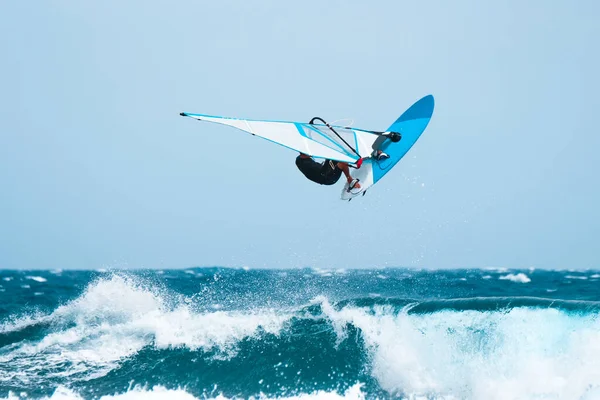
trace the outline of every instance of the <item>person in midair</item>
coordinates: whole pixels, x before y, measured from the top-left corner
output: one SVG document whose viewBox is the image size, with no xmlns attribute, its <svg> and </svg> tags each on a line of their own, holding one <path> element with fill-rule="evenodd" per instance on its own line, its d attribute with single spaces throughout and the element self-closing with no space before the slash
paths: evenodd
<svg viewBox="0 0 600 400">
<path fill-rule="evenodd" d="M 344 162 L 329 160 L 325 160 L 322 162 L 315 161 L 311 156 L 301 153 L 296 159 L 296 165 L 300 171 L 304 174 L 307 179 L 322 185 L 332 185 L 338 182 L 343 172 L 348 182 L 350 189 L 358 189 L 361 187 L 357 179 L 353 178 L 350 173 L 348 164 Z"/>
<path fill-rule="evenodd" d="M 357 189 L 361 188 L 359 181 L 351 176 L 348 163 L 326 159 L 322 162 L 318 162 L 308 155 L 301 153 L 296 159 L 296 167 L 304 174 L 307 179 L 322 185 L 332 185 L 337 183 L 343 172 L 349 185 L 348 190 Z M 390 157 L 380 150 L 374 150 L 372 157 L 380 161 Z"/>
<path fill-rule="evenodd" d="M 348 163 L 326 159 L 322 162 L 317 162 L 310 156 L 301 152 L 296 159 L 296 167 L 303 173 L 307 179 L 322 185 L 333 185 L 340 179 L 342 172 L 345 176 L 348 183 L 348 191 L 361 188 L 359 179 L 353 178 L 350 173 Z M 391 132 L 392 136 L 388 134 L 381 134 L 375 141 L 372 146 L 373 150 L 370 157 L 378 161 L 388 159 L 389 155 L 383 152 L 381 148 L 384 142 L 389 138 L 394 142 L 400 141 L 401 135 L 398 133 Z M 309 122 L 312 124 L 317 120 L 321 121 L 335 133 L 338 134 L 330 125 L 320 118 L 316 117 Z M 362 158 L 357 161 L 357 169 L 361 166 L 363 160 Z M 350 146 L 342 139 L 346 145 Z M 356 150 L 352 149 L 357 155 Z"/>
</svg>

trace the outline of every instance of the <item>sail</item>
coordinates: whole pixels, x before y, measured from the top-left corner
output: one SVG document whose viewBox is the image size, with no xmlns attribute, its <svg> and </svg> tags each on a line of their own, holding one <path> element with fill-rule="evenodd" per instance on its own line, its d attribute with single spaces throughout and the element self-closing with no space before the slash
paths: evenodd
<svg viewBox="0 0 600 400">
<path fill-rule="evenodd" d="M 335 132 L 326 125 L 295 122 L 254 120 L 242 119 L 205 115 L 201 114 L 182 113 L 179 115 L 191 117 L 198 120 L 217 123 L 230 126 L 263 138 L 283 146 L 311 156 L 345 162 L 354 163 L 361 157 L 368 157 L 372 151 L 371 146 L 378 136 L 370 132 L 354 128 L 333 126 Z"/>
</svg>

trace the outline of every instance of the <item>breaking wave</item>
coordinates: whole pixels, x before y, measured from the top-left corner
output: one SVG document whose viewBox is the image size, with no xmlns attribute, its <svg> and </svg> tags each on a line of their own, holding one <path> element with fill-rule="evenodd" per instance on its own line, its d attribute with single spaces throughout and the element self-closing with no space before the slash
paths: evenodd
<svg viewBox="0 0 600 400">
<path fill-rule="evenodd" d="M 75 298 L 47 312 L 34 311 L 5 318 L 0 325 L 0 395 L 14 400 L 24 392 L 29 398 L 78 399 L 102 396 L 106 399 L 168 398 L 181 399 L 250 397 L 263 398 L 431 398 L 510 399 L 534 398 L 589 399 L 600 398 L 600 341 L 599 302 L 528 297 L 480 297 L 431 300 L 369 296 L 332 301 L 328 296 L 317 296 L 302 306 L 267 308 L 251 307 L 233 310 L 208 309 L 199 295 L 186 296 L 137 277 L 116 274 L 94 280 Z"/>
</svg>

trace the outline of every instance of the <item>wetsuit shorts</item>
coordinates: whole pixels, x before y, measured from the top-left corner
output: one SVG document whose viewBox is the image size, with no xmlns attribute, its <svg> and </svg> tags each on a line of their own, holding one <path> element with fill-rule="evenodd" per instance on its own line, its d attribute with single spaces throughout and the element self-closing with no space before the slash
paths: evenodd
<svg viewBox="0 0 600 400">
<path fill-rule="evenodd" d="M 299 156 L 296 159 L 296 165 L 301 172 L 311 181 L 324 185 L 333 185 L 338 181 L 343 171 L 337 167 L 337 162 L 329 160 L 326 160 L 321 163 L 317 162 L 311 158 L 303 158 Z"/>
</svg>

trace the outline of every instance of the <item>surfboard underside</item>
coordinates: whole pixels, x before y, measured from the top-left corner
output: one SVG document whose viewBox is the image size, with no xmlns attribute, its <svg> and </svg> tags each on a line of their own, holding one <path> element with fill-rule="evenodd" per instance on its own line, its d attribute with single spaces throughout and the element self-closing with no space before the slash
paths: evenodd
<svg viewBox="0 0 600 400">
<path fill-rule="evenodd" d="M 395 143 L 390 140 L 386 140 L 382 145 L 381 150 L 389 155 L 389 159 L 379 161 L 369 158 L 364 161 L 361 168 L 352 171 L 352 175 L 360 180 L 361 189 L 348 191 L 348 183 L 345 184 L 341 196 L 342 200 L 350 200 L 355 197 L 361 196 L 372 186 L 380 180 L 405 156 L 425 130 L 432 116 L 434 108 L 434 99 L 432 94 L 424 97 L 415 103 L 396 120 L 387 130 L 389 132 L 397 132 L 402 135 L 402 139 Z"/>
</svg>

